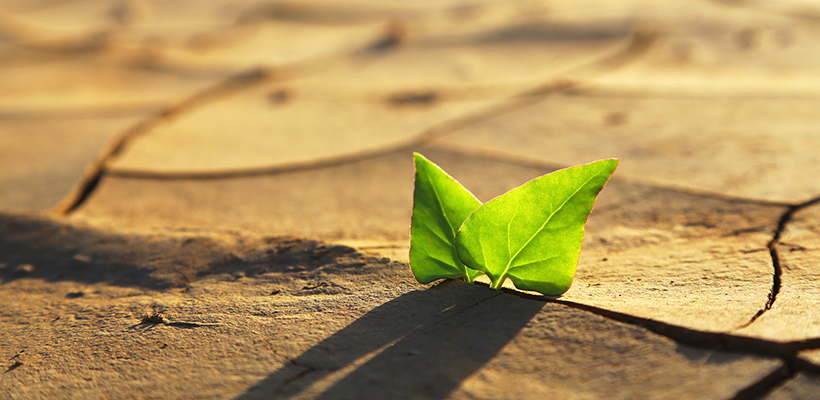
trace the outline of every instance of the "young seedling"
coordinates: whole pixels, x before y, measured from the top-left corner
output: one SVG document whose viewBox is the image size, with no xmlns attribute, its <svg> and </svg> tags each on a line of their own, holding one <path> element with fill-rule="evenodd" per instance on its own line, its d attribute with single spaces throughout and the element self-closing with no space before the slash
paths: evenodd
<svg viewBox="0 0 820 400">
<path fill-rule="evenodd" d="M 442 278 L 462 278 L 470 282 L 483 273 L 490 279 L 492 288 L 498 289 L 508 277 L 520 289 L 537 291 L 546 295 L 558 295 L 569 289 L 573 279 L 583 240 L 585 223 L 598 195 L 619 164 L 619 159 L 608 159 L 560 170 L 534 179 L 482 205 L 472 194 L 437 166 L 419 154 L 415 154 L 416 178 L 411 234 L 410 264 L 415 276 L 423 284 Z"/>
</svg>

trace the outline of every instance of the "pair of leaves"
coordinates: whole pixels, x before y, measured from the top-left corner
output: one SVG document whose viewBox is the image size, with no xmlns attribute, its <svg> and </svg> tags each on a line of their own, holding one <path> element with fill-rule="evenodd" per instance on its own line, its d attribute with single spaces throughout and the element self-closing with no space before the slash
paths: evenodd
<svg viewBox="0 0 820 400">
<path fill-rule="evenodd" d="M 416 279 L 423 284 L 442 278 L 463 279 L 472 282 L 483 273 L 491 279 L 491 287 L 498 289 L 508 277 L 520 289 L 537 291 L 546 295 L 558 295 L 569 289 L 573 279 L 583 240 L 585 223 L 598 195 L 617 167 L 619 159 L 609 159 L 560 170 L 534 179 L 482 205 L 477 198 L 438 166 L 418 153 L 414 154 L 416 170 L 413 213 L 411 227 L 410 264 Z"/>
</svg>

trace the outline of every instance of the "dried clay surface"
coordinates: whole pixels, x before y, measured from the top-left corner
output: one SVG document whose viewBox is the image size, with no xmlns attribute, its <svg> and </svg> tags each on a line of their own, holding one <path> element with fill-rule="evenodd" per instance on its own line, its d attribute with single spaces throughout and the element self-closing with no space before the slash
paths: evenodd
<svg viewBox="0 0 820 400">
<path fill-rule="evenodd" d="M 676 5 L 661 1 L 493 2 L 478 0 L 403 2 L 258 1 L 10 0 L 0 5 L 0 375 L 0 398 L 325 399 L 612 399 L 820 399 L 820 275 L 820 139 L 820 77 L 814 61 L 820 56 L 820 7 L 805 2 L 699 1 Z M 601 193 L 589 218 L 573 286 L 560 297 L 520 291 L 508 283 L 499 291 L 461 281 L 415 282 L 407 261 L 413 193 L 413 151 L 437 163 L 484 202 L 545 173 L 602 158 L 620 157 L 620 168 Z"/>
<path fill-rule="evenodd" d="M 352 248 L 284 238 L 231 235 L 120 235 L 48 221 L 6 215 L 2 221 L 4 265 L 4 349 L 17 349 L 7 375 L 2 388 L 17 397 L 59 398 L 68 391 L 100 398 L 115 396 L 187 398 L 196 387 L 196 397 L 268 398 L 272 395 L 303 397 L 343 398 L 353 393 L 366 397 L 415 398 L 486 398 L 557 395 L 573 398 L 612 396 L 621 398 L 685 395 L 721 399 L 785 367 L 782 360 L 750 354 L 738 354 L 684 345 L 641 328 L 580 310 L 454 281 L 424 288 L 413 281 L 405 264 L 362 254 Z M 592 385 L 585 372 L 591 367 L 600 372 Z M 502 380 L 515 391 L 498 387 Z"/>
</svg>

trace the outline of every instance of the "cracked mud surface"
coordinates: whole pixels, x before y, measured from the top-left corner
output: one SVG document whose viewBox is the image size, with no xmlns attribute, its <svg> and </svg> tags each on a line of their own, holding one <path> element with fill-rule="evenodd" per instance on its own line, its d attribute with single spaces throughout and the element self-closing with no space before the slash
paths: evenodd
<svg viewBox="0 0 820 400">
<path fill-rule="evenodd" d="M 820 249 L 820 135 L 820 76 L 813 61 L 820 53 L 818 11 L 805 4 L 701 1 L 677 7 L 664 2 L 573 5 L 548 1 L 500 3 L 476 1 L 418 3 L 243 2 L 7 1 L 0 9 L 0 343 L 2 398 L 322 398 L 470 399 L 589 398 L 796 399 L 820 398 Z M 575 281 L 568 292 L 557 298 L 454 281 L 420 286 L 406 265 L 415 150 L 439 164 L 484 201 L 554 169 L 607 157 L 623 159 L 590 215 Z"/>
</svg>

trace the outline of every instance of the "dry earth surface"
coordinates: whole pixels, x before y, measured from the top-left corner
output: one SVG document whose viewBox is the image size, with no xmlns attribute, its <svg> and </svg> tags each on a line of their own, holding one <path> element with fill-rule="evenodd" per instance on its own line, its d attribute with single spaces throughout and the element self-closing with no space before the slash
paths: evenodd
<svg viewBox="0 0 820 400">
<path fill-rule="evenodd" d="M 820 70 L 820 7 L 808 1 L 590 1 L 326 1 L 9 0 L 0 5 L 0 276 L 0 399 L 206 398 L 258 399 L 540 399 L 545 398 L 820 399 Z M 622 163 L 591 214 L 575 280 L 569 291 L 557 298 L 451 280 L 423 286 L 414 280 L 407 260 L 413 189 L 412 152 L 424 153 L 485 201 L 558 168 L 612 156 Z"/>
</svg>

